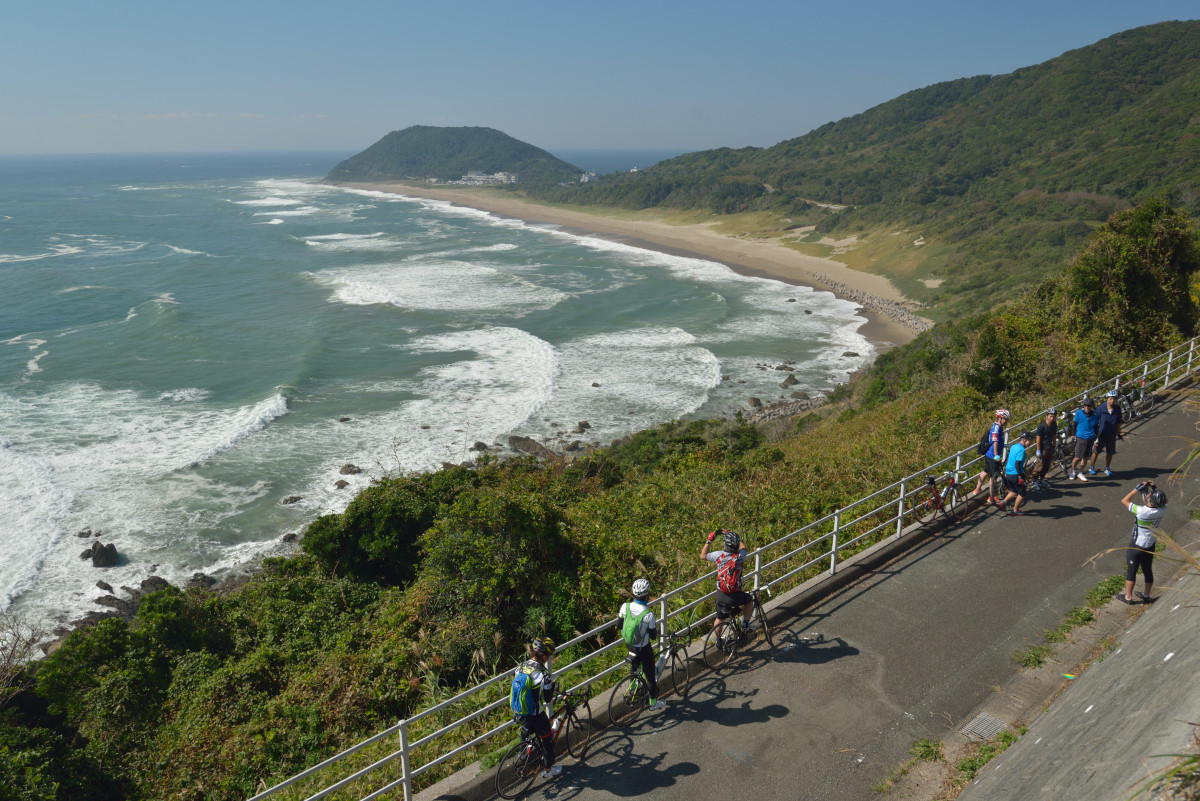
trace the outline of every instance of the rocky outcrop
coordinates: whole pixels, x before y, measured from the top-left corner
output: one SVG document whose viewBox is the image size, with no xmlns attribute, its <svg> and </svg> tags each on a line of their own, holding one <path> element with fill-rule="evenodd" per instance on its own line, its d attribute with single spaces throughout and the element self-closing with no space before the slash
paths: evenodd
<svg viewBox="0 0 1200 801">
<path fill-rule="evenodd" d="M 334 485 L 336 489 L 343 489 L 349 486 L 349 482 L 344 479 L 339 479 Z"/>
<path fill-rule="evenodd" d="M 281 502 L 284 505 L 290 505 L 298 502 L 302 500 L 302 496 L 297 495 L 293 495 L 283 499 Z"/>
<path fill-rule="evenodd" d="M 355 465 L 347 462 L 338 472 L 342 475 L 353 475 L 361 473 L 361 469 Z"/>
<path fill-rule="evenodd" d="M 828 402 L 822 394 L 812 398 L 806 397 L 798 400 L 773 403 L 754 410 L 744 416 L 745 422 L 752 424 L 793 417 L 824 405 Z"/>
<path fill-rule="evenodd" d="M 110 543 L 106 545 L 97 540 L 95 540 L 91 547 L 80 554 L 80 558 L 85 560 L 90 559 L 94 567 L 111 567 L 117 565 L 119 561 L 119 555 L 117 551 L 116 546 Z"/>
<path fill-rule="evenodd" d="M 509 437 L 508 443 L 510 447 L 519 452 L 535 456 L 541 459 L 551 460 L 557 457 L 556 453 L 535 440 L 528 437 L 514 435 Z"/>
<path fill-rule="evenodd" d="M 901 303 L 876 296 L 847 286 L 823 274 L 813 274 L 813 277 L 835 292 L 840 297 L 858 303 L 864 308 L 885 315 L 897 323 L 918 333 L 925 331 L 933 327 L 933 323 L 917 316 L 912 310 L 920 306 L 914 302 Z"/>
</svg>

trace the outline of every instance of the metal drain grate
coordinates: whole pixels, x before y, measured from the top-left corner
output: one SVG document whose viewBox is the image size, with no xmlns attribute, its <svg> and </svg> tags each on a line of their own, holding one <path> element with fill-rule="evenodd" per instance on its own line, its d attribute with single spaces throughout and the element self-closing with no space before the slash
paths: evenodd
<svg viewBox="0 0 1200 801">
<path fill-rule="evenodd" d="M 961 732 L 978 739 L 985 740 L 990 739 L 1006 729 L 1008 725 L 1003 721 L 987 713 L 981 713 L 960 730 Z"/>
</svg>

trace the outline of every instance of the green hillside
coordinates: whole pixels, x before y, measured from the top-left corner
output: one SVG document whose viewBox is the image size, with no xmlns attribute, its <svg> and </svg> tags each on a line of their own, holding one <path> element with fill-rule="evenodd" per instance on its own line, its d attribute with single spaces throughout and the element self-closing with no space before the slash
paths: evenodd
<svg viewBox="0 0 1200 801">
<path fill-rule="evenodd" d="M 761 210 L 778 212 L 781 227 L 813 222 L 818 228 L 796 243 L 802 249 L 823 237 L 842 238 L 852 234 L 877 240 L 870 256 L 853 266 L 886 273 L 911 295 L 932 305 L 934 317 L 945 319 L 1010 298 L 1014 286 L 1035 282 L 1060 270 L 1067 258 L 1108 215 L 1154 194 L 1165 196 L 1190 215 L 1200 210 L 1200 21 L 1164 23 L 1132 30 L 1007 75 L 965 78 L 932 85 L 769 148 L 722 149 L 684 155 L 636 173 L 607 176 L 597 183 L 539 190 L 542 199 L 569 203 L 707 210 L 722 214 Z M 808 201 L 849 207 L 839 212 L 813 207 Z M 888 243 L 877 241 L 895 231 L 907 234 Z"/>
<path fill-rule="evenodd" d="M 522 183 L 555 182 L 578 177 L 582 170 L 559 159 L 546 151 L 490 128 L 413 126 L 403 130 L 391 132 L 362 152 L 338 164 L 327 176 L 327 180 L 342 182 L 370 182 L 413 179 L 457 180 L 470 171 L 485 173 L 507 172 L 519 174 Z"/>
</svg>

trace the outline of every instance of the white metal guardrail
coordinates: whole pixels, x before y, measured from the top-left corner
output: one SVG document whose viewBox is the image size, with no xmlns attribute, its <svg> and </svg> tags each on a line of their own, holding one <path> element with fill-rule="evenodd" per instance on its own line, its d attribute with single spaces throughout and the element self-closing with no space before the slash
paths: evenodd
<svg viewBox="0 0 1200 801">
<path fill-rule="evenodd" d="M 399 776 L 360 800 L 370 801 L 403 788 L 405 801 L 412 801 L 414 779 L 514 726 L 508 712 L 508 683 L 515 672 L 510 669 L 394 725 L 287 780 L 256 794 L 248 801 L 261 801 L 396 736 L 399 747 L 305 798 L 312 801 L 329 796 L 381 768 L 399 763 Z M 925 486 L 925 475 L 967 468 L 983 460 L 972 445 L 753 551 L 753 587 L 799 582 L 807 570 L 827 563 L 827 575 L 836 574 L 840 555 L 873 537 L 875 542 L 903 536 L 913 496 Z M 1147 392 L 1165 388 L 1189 375 L 1197 356 L 1199 336 L 1057 404 L 1055 408 L 1071 410 L 1083 396 L 1119 389 L 1131 381 L 1144 381 Z M 557 676 L 568 676 L 576 687 L 586 687 L 624 669 L 625 643 L 619 636 L 611 643 L 587 650 L 584 655 L 564 666 L 554 666 Z M 714 571 L 667 592 L 656 601 L 658 619 L 669 622 L 684 615 L 695 624 L 713 619 L 715 612 L 698 617 L 698 607 L 713 598 Z M 492 716 L 486 731 L 414 768 L 411 763 L 412 753 L 465 726 Z M 615 619 L 559 645 L 559 652 L 600 642 L 603 633 L 618 626 Z M 452 708 L 471 706 L 477 708 L 414 740 L 413 733 Z M 1038 422 L 1043 412 L 1009 426 L 1010 433 Z M 489 701 L 489 689 L 500 695 Z M 682 605 L 669 611 L 672 602 Z M 814 555 L 812 549 L 825 549 Z"/>
</svg>

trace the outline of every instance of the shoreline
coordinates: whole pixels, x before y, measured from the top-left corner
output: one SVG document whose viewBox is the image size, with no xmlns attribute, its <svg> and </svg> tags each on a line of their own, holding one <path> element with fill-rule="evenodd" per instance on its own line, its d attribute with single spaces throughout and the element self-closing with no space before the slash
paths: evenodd
<svg viewBox="0 0 1200 801">
<path fill-rule="evenodd" d="M 336 182 L 335 186 L 441 201 L 535 224 L 557 225 L 568 233 L 606 237 L 635 247 L 720 263 L 739 274 L 832 292 L 835 296 L 858 304 L 866 321 L 859 329 L 879 354 L 910 341 L 932 325 L 905 306 L 911 302 L 887 278 L 852 269 L 834 260 L 803 254 L 770 241 L 740 239 L 713 232 L 708 225 L 675 225 L 647 220 L 629 220 L 566 209 L 482 190 L 433 187 L 394 181 L 368 183 Z"/>
</svg>

